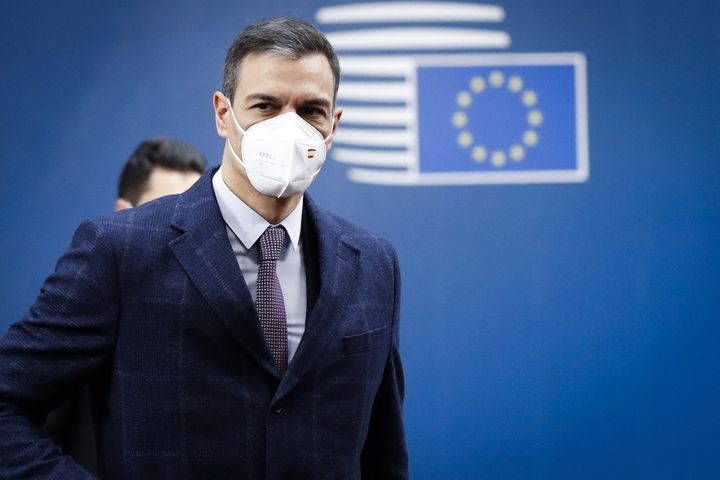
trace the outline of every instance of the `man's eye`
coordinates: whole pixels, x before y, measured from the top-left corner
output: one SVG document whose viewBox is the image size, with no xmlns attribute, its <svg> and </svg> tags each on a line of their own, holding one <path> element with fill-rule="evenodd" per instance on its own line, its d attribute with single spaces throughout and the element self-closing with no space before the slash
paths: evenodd
<svg viewBox="0 0 720 480">
<path fill-rule="evenodd" d="M 304 107 L 302 110 L 302 116 L 317 117 L 325 117 L 325 111 L 319 108 L 311 107 Z"/>
<path fill-rule="evenodd" d="M 261 111 L 269 111 L 273 108 L 272 104 L 268 103 L 259 103 L 254 105 L 253 104 L 253 109 L 255 109 Z"/>
</svg>

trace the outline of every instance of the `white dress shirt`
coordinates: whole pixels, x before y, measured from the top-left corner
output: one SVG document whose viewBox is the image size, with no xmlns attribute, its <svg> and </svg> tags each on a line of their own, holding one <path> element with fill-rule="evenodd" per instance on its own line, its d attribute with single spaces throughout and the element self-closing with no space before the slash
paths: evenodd
<svg viewBox="0 0 720 480">
<path fill-rule="evenodd" d="M 288 363 L 292 360 L 304 332 L 307 303 L 306 293 L 307 289 L 305 268 L 300 235 L 302 217 L 303 197 L 294 210 L 278 224 L 283 226 L 287 233 L 286 241 L 277 263 L 277 273 L 284 299 L 288 331 Z M 245 281 L 254 301 L 256 297 L 257 278 L 259 269 L 257 240 L 271 224 L 237 197 L 226 184 L 222 176 L 222 166 L 215 174 L 212 180 L 214 192 L 226 225 L 229 240 Z"/>
</svg>

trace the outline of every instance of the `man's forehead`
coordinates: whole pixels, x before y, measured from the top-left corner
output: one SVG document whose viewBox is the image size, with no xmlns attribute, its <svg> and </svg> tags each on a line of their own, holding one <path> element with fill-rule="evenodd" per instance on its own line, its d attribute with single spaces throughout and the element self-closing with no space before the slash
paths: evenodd
<svg viewBox="0 0 720 480">
<path fill-rule="evenodd" d="M 327 59 L 322 53 L 313 53 L 294 59 L 272 52 L 254 52 L 245 56 L 238 66 L 236 92 L 242 95 L 262 94 L 275 95 L 272 91 L 273 88 L 277 89 L 291 87 L 299 93 L 304 90 L 317 92 L 311 96 L 321 98 L 332 99 L 334 90 L 334 75 Z"/>
</svg>

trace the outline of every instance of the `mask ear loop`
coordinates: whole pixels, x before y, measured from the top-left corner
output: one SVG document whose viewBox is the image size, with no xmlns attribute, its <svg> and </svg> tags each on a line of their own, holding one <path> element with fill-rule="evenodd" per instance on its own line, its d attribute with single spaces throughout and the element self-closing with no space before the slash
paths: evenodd
<svg viewBox="0 0 720 480">
<path fill-rule="evenodd" d="M 246 130 L 242 128 L 237 119 L 235 115 L 229 98 L 225 97 L 225 100 L 231 113 L 234 122 L 238 129 L 242 132 L 243 136 L 246 135 Z M 232 144 L 229 138 L 226 138 L 226 141 L 230 149 L 232 154 L 235 158 L 243 167 L 247 172 L 247 166 L 236 152 L 234 149 Z"/>
<path fill-rule="evenodd" d="M 227 104 L 234 122 L 237 127 L 242 133 L 244 135 L 246 134 L 246 130 L 242 128 L 237 119 L 235 115 L 229 98 L 225 97 L 225 100 Z"/>
<path fill-rule="evenodd" d="M 335 119 L 333 114 L 332 118 L 331 127 L 329 132 L 327 136 L 323 138 L 323 143 L 325 143 L 330 139 L 334 132 L 333 131 L 335 124 Z"/>
<path fill-rule="evenodd" d="M 330 130 L 328 134 L 324 139 L 323 137 L 323 144 L 326 144 L 328 140 L 332 137 L 334 132 L 333 131 L 335 124 L 335 119 L 333 114 L 333 116 Z M 319 173 L 322 167 L 322 164 L 321 166 L 317 168 L 314 172 L 310 174 L 311 178 L 311 182 L 315 180 L 315 179 Z M 327 152 L 328 148 L 327 145 L 325 145 L 325 149 L 326 153 L 325 153 L 327 156 Z"/>
</svg>

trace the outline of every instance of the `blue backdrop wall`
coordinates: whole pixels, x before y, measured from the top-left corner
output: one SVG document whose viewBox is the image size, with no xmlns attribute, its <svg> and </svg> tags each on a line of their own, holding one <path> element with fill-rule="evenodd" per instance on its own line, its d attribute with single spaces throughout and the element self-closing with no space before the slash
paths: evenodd
<svg viewBox="0 0 720 480">
<path fill-rule="evenodd" d="M 581 52 L 587 61 L 590 177 L 586 182 L 415 186 L 382 185 L 350 181 L 347 165 L 330 159 L 311 192 L 322 205 L 389 238 L 398 248 L 403 274 L 402 345 L 407 377 L 406 422 L 414 479 L 613 478 L 716 478 L 720 471 L 720 294 L 720 165 L 720 29 L 720 4 L 712 0 L 612 0 L 601 2 L 504 0 L 502 27 L 512 42 L 485 49 L 491 52 Z M 24 314 L 81 220 L 112 210 L 118 172 L 131 151 L 142 138 L 162 134 L 187 140 L 204 151 L 213 165 L 220 160 L 222 141 L 215 135 L 210 97 L 220 84 L 225 50 L 237 33 L 252 20 L 290 13 L 314 22 L 319 9 L 350 2 L 142 1 L 24 1 L 0 5 L 0 136 L 2 171 L 0 178 L 0 327 L 3 331 Z"/>
</svg>

